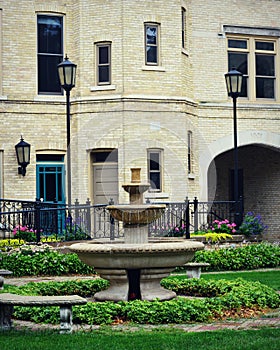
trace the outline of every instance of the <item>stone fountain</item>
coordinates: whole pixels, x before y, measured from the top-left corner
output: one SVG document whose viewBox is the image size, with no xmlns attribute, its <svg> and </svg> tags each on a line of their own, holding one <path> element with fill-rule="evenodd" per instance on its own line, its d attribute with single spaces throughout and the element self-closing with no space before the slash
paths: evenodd
<svg viewBox="0 0 280 350">
<path fill-rule="evenodd" d="M 204 249 L 203 243 L 179 238 L 171 238 L 153 239 L 149 240 L 148 235 L 148 225 L 162 215 L 165 210 L 165 205 L 155 204 L 143 204 L 143 194 L 151 185 L 140 182 L 140 168 L 132 168 L 132 173 L 131 182 L 123 185 L 124 190 L 129 193 L 130 204 L 126 205 L 110 205 L 106 207 L 113 218 L 122 222 L 124 229 L 124 242 L 118 242 L 113 241 L 107 242 L 102 242 L 94 241 L 87 243 L 77 243 L 70 246 L 71 251 L 77 253 L 80 259 L 85 263 L 94 267 L 95 270 L 101 277 L 110 281 L 110 285 L 108 289 L 95 294 L 94 298 L 99 301 L 124 301 L 137 299 L 146 300 L 168 300 L 176 297 L 176 293 L 172 291 L 164 289 L 160 284 L 161 279 L 168 276 L 175 267 L 182 265 L 191 260 L 194 255 L 195 251 Z"/>
</svg>

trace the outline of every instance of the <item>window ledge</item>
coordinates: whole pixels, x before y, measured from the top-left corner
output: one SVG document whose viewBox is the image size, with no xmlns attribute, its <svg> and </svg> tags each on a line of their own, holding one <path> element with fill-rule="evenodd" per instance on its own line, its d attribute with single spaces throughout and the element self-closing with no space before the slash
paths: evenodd
<svg viewBox="0 0 280 350">
<path fill-rule="evenodd" d="M 7 100 L 8 99 L 7 96 L 0 95 L 0 100 Z"/>
<path fill-rule="evenodd" d="M 182 54 L 187 55 L 185 56 L 189 56 L 189 52 L 184 48 L 181 49 Z"/>
<path fill-rule="evenodd" d="M 150 66 L 146 65 L 148 66 L 143 66 L 142 69 L 144 71 L 159 71 L 164 72 L 167 70 L 164 67 L 160 66 Z"/>
<path fill-rule="evenodd" d="M 191 173 L 188 174 L 188 179 L 194 180 L 195 178 L 195 174 Z"/>
<path fill-rule="evenodd" d="M 116 86 L 114 85 L 101 85 L 99 86 L 100 85 L 96 86 L 90 87 L 90 91 L 102 91 L 115 90 L 116 88 Z"/>
<path fill-rule="evenodd" d="M 169 198 L 169 194 L 164 192 L 149 192 L 145 194 L 145 198 L 148 199 L 164 199 Z"/>
</svg>

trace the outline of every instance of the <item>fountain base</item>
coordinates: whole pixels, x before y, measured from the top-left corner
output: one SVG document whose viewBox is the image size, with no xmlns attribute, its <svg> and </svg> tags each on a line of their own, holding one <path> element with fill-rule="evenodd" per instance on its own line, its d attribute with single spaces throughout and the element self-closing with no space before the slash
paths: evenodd
<svg viewBox="0 0 280 350">
<path fill-rule="evenodd" d="M 176 293 L 172 291 L 164 289 L 160 284 L 160 282 L 163 278 L 167 277 L 174 268 L 148 268 L 144 269 L 115 269 L 117 270 L 109 269 L 95 269 L 101 277 L 110 281 L 110 285 L 108 289 L 98 292 L 94 296 L 95 300 L 100 301 L 128 301 L 137 299 L 151 301 L 156 299 L 161 301 L 173 299 L 176 295 Z"/>
</svg>

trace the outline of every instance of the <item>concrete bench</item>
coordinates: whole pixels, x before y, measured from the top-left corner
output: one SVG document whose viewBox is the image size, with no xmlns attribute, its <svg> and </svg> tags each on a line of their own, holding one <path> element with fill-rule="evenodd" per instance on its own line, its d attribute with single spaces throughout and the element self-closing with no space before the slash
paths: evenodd
<svg viewBox="0 0 280 350">
<path fill-rule="evenodd" d="M 72 333 L 72 305 L 80 305 L 88 303 L 86 299 L 76 295 L 62 296 L 26 296 L 8 293 L 0 293 L 0 330 L 10 330 L 12 327 L 12 320 L 11 320 L 14 309 L 14 306 L 27 306 L 31 307 L 36 306 L 60 306 L 60 333 Z"/>
<path fill-rule="evenodd" d="M 183 267 L 186 271 L 186 275 L 187 273 L 188 278 L 198 278 L 199 280 L 201 273 L 201 268 L 204 267 L 210 266 L 210 264 L 208 263 L 203 263 L 189 262 L 179 267 Z"/>
<path fill-rule="evenodd" d="M 3 290 L 4 288 L 4 276 L 11 275 L 12 273 L 12 271 L 0 269 L 0 290 Z"/>
</svg>

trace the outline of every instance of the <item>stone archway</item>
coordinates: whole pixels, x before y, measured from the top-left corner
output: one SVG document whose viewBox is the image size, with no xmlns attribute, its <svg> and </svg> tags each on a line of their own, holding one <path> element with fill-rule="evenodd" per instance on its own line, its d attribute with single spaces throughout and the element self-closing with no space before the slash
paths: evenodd
<svg viewBox="0 0 280 350">
<path fill-rule="evenodd" d="M 262 131 L 255 132 L 248 131 L 239 133 L 239 167 L 243 176 L 242 183 L 243 181 L 244 212 L 251 211 L 257 214 L 261 214 L 265 222 L 269 227 L 269 237 L 272 239 L 279 239 L 280 219 L 278 214 L 280 210 L 280 191 L 279 187 L 280 167 L 280 135 L 274 133 Z M 204 161 L 202 169 L 205 170 L 204 177 L 206 181 L 204 192 L 207 188 L 207 200 L 230 200 L 230 177 L 229 173 L 233 166 L 233 153 L 231 137 L 228 136 L 215 142 L 208 147 L 208 158 L 205 157 L 207 153 L 204 152 Z M 210 154 L 214 157 L 210 160 Z M 205 169 L 207 163 L 209 169 Z"/>
</svg>

